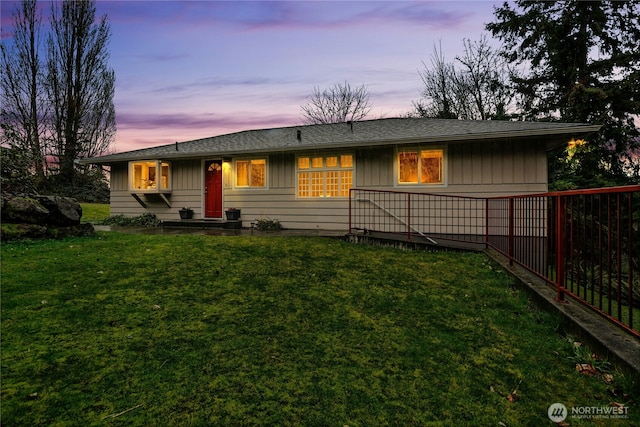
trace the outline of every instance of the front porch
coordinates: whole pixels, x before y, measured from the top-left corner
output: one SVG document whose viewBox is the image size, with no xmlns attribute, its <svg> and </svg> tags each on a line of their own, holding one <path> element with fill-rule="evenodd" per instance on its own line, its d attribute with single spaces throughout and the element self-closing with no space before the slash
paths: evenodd
<svg viewBox="0 0 640 427">
<path fill-rule="evenodd" d="M 180 220 L 167 220 L 162 222 L 162 227 L 167 228 L 204 229 L 242 229 L 242 220 L 208 219 L 182 219 Z"/>
</svg>

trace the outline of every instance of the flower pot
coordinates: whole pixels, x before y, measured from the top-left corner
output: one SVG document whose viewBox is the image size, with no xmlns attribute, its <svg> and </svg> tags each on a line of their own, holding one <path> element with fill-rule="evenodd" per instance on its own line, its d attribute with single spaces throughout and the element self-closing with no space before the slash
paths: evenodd
<svg viewBox="0 0 640 427">
<path fill-rule="evenodd" d="M 226 216 L 227 220 L 237 220 L 239 219 L 241 214 L 241 210 L 239 209 L 235 209 L 233 210 L 229 210 L 225 211 Z"/>
<path fill-rule="evenodd" d="M 180 211 L 179 209 L 180 218 L 183 219 L 192 219 L 193 215 L 193 210 L 188 209 L 190 210 L 181 209 Z"/>
</svg>

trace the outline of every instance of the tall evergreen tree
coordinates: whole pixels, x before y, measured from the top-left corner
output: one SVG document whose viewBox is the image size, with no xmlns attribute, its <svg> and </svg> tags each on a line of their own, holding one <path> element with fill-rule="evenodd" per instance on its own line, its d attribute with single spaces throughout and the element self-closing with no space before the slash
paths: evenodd
<svg viewBox="0 0 640 427">
<path fill-rule="evenodd" d="M 601 132 L 583 145 L 577 145 L 571 159 L 564 153 L 551 170 L 556 179 L 573 180 L 573 185 L 581 187 L 622 184 L 629 182 L 640 182 L 640 131 L 638 127 L 640 110 L 640 4 L 638 0 L 627 1 L 580 1 L 536 2 L 516 0 L 513 7 L 507 3 L 495 10 L 496 21 L 488 24 L 487 29 L 504 43 L 503 55 L 511 62 L 523 65 L 530 70 L 528 74 L 515 79 L 516 87 L 524 100 L 522 107 L 527 113 L 530 120 L 555 120 L 601 124 Z M 570 173 L 573 177 L 561 176 Z"/>
</svg>

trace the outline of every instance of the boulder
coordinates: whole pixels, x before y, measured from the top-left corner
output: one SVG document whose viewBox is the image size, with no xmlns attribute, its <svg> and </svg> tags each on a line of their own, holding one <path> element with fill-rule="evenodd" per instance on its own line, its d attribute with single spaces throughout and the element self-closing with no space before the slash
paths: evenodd
<svg viewBox="0 0 640 427">
<path fill-rule="evenodd" d="M 50 213 L 49 210 L 42 206 L 43 205 L 33 198 L 20 196 L 3 196 L 2 211 L 2 221 L 10 223 L 41 224 L 45 224 Z"/>
<path fill-rule="evenodd" d="M 48 237 L 48 230 L 46 226 L 34 224 L 20 223 L 16 224 L 6 223 L 0 224 L 0 239 L 3 241 L 27 239 L 40 239 Z"/>
<path fill-rule="evenodd" d="M 81 224 L 82 208 L 76 199 L 64 197 L 36 195 L 23 195 L 17 196 L 9 194 L 1 194 L 1 213 L 0 240 L 55 238 L 61 238 L 71 236 L 89 236 L 95 233 L 94 227 L 90 224 Z"/>
<path fill-rule="evenodd" d="M 82 209 L 78 201 L 74 198 L 54 196 L 37 195 L 33 198 L 38 201 L 49 213 L 45 223 L 56 226 L 72 226 L 79 225 L 82 215 Z"/>
</svg>

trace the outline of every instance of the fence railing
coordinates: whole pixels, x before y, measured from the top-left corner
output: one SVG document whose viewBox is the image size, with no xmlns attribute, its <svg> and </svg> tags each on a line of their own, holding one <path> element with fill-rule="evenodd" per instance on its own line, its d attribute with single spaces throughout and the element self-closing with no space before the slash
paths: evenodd
<svg viewBox="0 0 640 427">
<path fill-rule="evenodd" d="M 354 231 L 371 232 L 410 241 L 427 241 L 434 244 L 442 240 L 476 243 L 484 243 L 485 227 L 485 199 L 422 193 L 360 189 L 351 189 L 349 202 L 350 206 L 350 232 Z"/>
<path fill-rule="evenodd" d="M 494 249 L 556 288 L 558 301 L 564 302 L 566 294 L 584 304 L 636 336 L 640 337 L 640 229 L 640 185 L 632 186 L 529 195 L 482 198 L 391 191 L 352 189 L 350 193 L 350 208 L 349 225 L 350 233 L 360 232 L 407 240 L 447 246 L 452 242 L 480 243 Z"/>
</svg>

